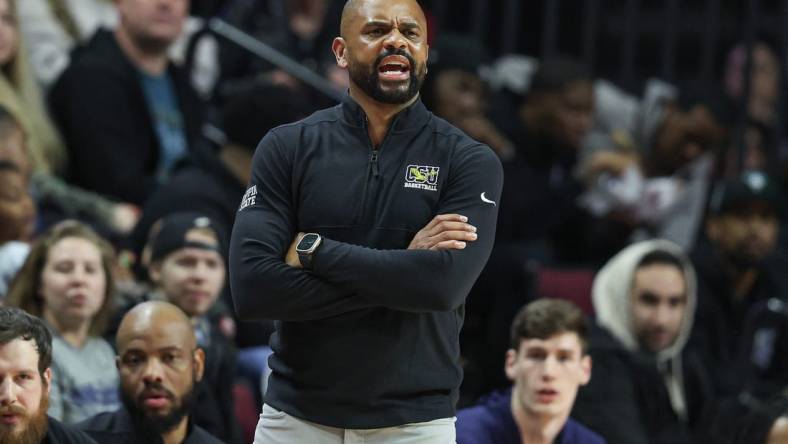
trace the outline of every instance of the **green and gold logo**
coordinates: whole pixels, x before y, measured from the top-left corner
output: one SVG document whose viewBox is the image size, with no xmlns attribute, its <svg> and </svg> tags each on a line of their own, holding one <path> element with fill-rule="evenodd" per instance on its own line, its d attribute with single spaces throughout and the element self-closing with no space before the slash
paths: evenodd
<svg viewBox="0 0 788 444">
<path fill-rule="evenodd" d="M 406 169 L 406 180 L 404 186 L 406 188 L 413 188 L 433 191 L 437 191 L 437 185 L 440 168 L 432 166 L 408 165 Z"/>
</svg>

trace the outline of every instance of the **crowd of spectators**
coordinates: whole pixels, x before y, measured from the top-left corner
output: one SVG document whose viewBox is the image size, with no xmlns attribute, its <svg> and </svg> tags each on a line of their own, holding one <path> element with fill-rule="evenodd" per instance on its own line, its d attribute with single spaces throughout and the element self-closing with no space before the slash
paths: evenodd
<svg viewBox="0 0 788 444">
<path fill-rule="evenodd" d="M 566 410 L 572 428 L 610 443 L 764 443 L 785 431 L 788 415 L 788 249 L 785 239 L 786 160 L 782 154 L 786 117 L 782 110 L 785 59 L 765 41 L 733 47 L 705 94 L 689 94 L 662 79 L 648 79 L 641 95 L 626 91 L 568 55 L 541 60 L 521 55 L 494 56 L 475 39 L 442 31 L 430 37 L 429 73 L 420 97 L 432 111 L 494 150 L 506 171 L 494 249 L 487 266 L 467 300 L 461 343 L 465 374 L 459 407 L 458 442 L 482 442 L 476 421 L 522 397 L 529 377 L 519 366 L 520 343 L 534 337 L 509 331 L 520 309 L 536 299 L 565 298 L 583 310 L 588 329 L 578 330 L 577 367 Z M 177 396 L 198 429 L 228 443 L 249 442 L 264 398 L 272 321 L 240 322 L 235 315 L 226 278 L 228 244 L 235 214 L 248 183 L 254 149 L 268 130 L 333 104 L 331 98 L 206 27 L 209 19 L 218 16 L 324 77 L 337 91 L 347 87 L 346 74 L 336 66 L 329 47 L 339 28 L 340 0 L 0 0 L 0 305 L 18 307 L 43 320 L 52 337 L 50 417 L 99 435 L 144 411 L 130 396 L 133 367 L 125 351 L 132 337 L 161 326 L 153 318 L 187 323 L 191 330 L 182 339 L 202 351 L 191 360 L 189 385 L 178 388 Z M 545 313 L 572 318 L 574 309 L 542 307 Z M 511 411 L 522 431 L 529 405 Z"/>
</svg>

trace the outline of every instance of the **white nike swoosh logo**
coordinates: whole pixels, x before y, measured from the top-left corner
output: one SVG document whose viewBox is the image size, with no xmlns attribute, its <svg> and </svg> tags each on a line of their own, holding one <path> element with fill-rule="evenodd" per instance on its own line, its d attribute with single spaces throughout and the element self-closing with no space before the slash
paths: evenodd
<svg viewBox="0 0 788 444">
<path fill-rule="evenodd" d="M 497 202 L 487 199 L 485 195 L 485 192 L 482 192 L 480 196 L 483 202 L 493 204 L 495 207 L 496 203 Z"/>
</svg>

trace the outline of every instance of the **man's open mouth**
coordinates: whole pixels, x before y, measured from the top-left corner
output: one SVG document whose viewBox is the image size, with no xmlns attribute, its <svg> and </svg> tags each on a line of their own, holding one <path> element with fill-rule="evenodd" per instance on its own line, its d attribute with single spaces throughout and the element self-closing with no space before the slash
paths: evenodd
<svg viewBox="0 0 788 444">
<path fill-rule="evenodd" d="M 410 64 L 406 57 L 399 56 L 387 56 L 378 65 L 379 78 L 386 80 L 399 81 L 409 79 L 410 75 Z"/>
</svg>

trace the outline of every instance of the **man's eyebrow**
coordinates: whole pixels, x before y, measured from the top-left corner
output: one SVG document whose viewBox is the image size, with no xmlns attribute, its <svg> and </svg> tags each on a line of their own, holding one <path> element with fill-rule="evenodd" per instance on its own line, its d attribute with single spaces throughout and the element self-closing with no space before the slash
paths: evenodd
<svg viewBox="0 0 788 444">
<path fill-rule="evenodd" d="M 571 348 L 559 348 L 557 351 L 560 353 L 570 354 L 574 354 L 575 353 L 575 349 Z"/>
<path fill-rule="evenodd" d="M 365 27 L 376 26 L 391 26 L 391 22 L 379 19 L 371 19 L 364 24 Z"/>
<path fill-rule="evenodd" d="M 401 20 L 400 23 L 400 27 L 405 28 L 411 29 L 414 28 L 421 28 L 421 24 L 418 21 L 414 20 Z"/>
</svg>

